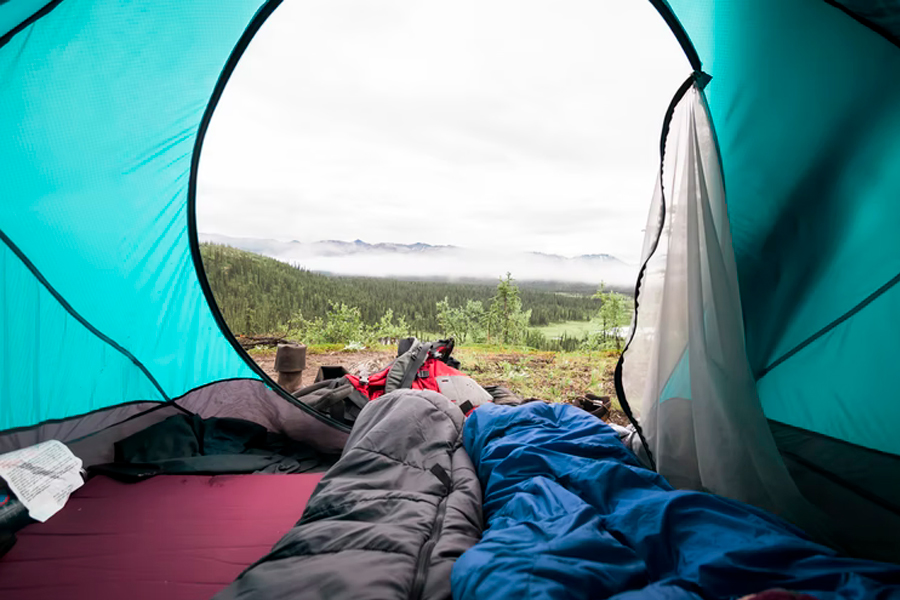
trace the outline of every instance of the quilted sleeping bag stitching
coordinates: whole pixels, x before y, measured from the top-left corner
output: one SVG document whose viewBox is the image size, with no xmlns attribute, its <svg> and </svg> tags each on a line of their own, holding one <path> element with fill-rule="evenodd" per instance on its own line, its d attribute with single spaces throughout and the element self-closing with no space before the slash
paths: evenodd
<svg viewBox="0 0 900 600">
<path fill-rule="evenodd" d="M 462 444 L 463 413 L 442 396 L 430 391 L 398 390 L 368 404 L 361 413 L 340 459 L 322 479 L 298 524 L 278 542 L 271 552 L 245 571 L 232 585 L 215 597 L 219 600 L 238 599 L 370 599 L 374 600 L 413 599 L 437 600 L 450 598 L 450 571 L 455 560 L 481 537 L 481 487 Z"/>
<path fill-rule="evenodd" d="M 834 551 L 809 541 L 802 532 L 776 517 L 750 506 L 704 492 L 674 491 L 662 477 L 642 467 L 609 426 L 573 406 L 533 403 L 515 408 L 487 404 L 473 412 L 465 424 L 464 442 L 484 487 L 485 530 L 482 540 L 455 562 L 452 575 L 453 595 L 457 600 L 473 598 L 602 598 L 656 600 L 731 599 L 777 587 L 808 593 L 820 600 L 900 599 L 900 566 L 841 557 Z"/>
</svg>

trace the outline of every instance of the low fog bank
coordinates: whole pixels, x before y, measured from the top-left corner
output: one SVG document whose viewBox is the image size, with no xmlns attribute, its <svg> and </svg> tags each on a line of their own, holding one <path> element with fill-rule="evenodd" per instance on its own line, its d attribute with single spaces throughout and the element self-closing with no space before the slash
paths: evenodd
<svg viewBox="0 0 900 600">
<path fill-rule="evenodd" d="M 614 288 L 628 288 L 634 284 L 638 268 L 607 255 L 592 255 L 573 257 L 534 253 L 510 252 L 421 244 L 404 245 L 396 244 L 368 244 L 362 241 L 350 242 L 330 241 L 306 243 L 231 237 L 212 234 L 201 234 L 201 240 L 227 245 L 260 254 L 310 270 L 338 275 L 382 277 L 405 279 L 495 279 L 509 272 L 519 281 L 544 281 L 598 285 L 601 281 Z"/>
</svg>

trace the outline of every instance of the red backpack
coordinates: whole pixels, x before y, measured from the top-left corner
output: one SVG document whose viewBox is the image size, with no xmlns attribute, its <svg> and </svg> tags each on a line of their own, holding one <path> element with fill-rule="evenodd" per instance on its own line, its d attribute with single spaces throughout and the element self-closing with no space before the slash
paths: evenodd
<svg viewBox="0 0 900 600">
<path fill-rule="evenodd" d="M 399 356 L 386 368 L 365 378 L 354 376 L 341 367 L 325 367 L 320 370 L 316 381 L 313 385 L 295 392 L 294 396 L 308 405 L 331 415 L 334 419 L 351 424 L 365 405 L 370 401 L 398 389 L 430 390 L 442 394 L 455 404 L 467 415 L 478 406 L 491 400 L 491 395 L 471 378 L 457 368 L 460 364 L 451 356 L 454 345 L 453 338 L 424 344 L 414 338 L 401 341 Z"/>
</svg>

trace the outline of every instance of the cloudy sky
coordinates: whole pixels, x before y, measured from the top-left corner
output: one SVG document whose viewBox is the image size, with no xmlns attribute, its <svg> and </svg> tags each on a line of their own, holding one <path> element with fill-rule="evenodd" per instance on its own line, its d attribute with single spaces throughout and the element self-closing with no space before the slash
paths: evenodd
<svg viewBox="0 0 900 600">
<path fill-rule="evenodd" d="M 199 176 L 198 219 L 200 232 L 283 240 L 362 239 L 369 242 L 428 243 L 564 254 L 606 253 L 637 263 L 658 159 L 658 138 L 665 107 L 690 68 L 674 38 L 647 0 L 292 0 L 284 3 L 258 32 L 228 84 L 205 139 Z"/>
</svg>

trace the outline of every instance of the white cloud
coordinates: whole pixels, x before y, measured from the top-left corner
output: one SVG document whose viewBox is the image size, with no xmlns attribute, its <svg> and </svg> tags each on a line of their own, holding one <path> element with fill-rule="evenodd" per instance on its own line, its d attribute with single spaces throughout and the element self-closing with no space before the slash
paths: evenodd
<svg viewBox="0 0 900 600">
<path fill-rule="evenodd" d="M 636 262 L 658 160 L 658 136 L 665 107 L 690 68 L 675 40 L 649 3 L 632 0 L 503 0 L 446 2 L 394 0 L 316 0 L 283 4 L 260 30 L 231 78 L 212 122 L 201 160 L 198 217 L 200 230 L 237 236 L 309 241 L 322 239 L 415 242 L 574 254 L 607 253 Z"/>
</svg>

